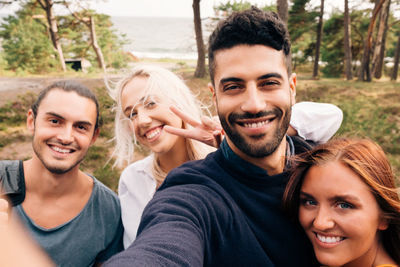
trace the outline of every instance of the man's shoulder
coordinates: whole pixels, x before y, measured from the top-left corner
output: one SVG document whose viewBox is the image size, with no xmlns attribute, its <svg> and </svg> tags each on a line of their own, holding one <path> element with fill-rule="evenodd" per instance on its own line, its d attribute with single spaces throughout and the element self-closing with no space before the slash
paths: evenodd
<svg viewBox="0 0 400 267">
<path fill-rule="evenodd" d="M 15 206 L 23 202 L 25 197 L 25 184 L 23 172 L 23 168 L 22 161 L 18 160 L 0 160 L 0 178 L 1 190 L 0 196 L 4 195 L 8 196 L 12 206 Z"/>
<path fill-rule="evenodd" d="M 105 185 L 100 181 L 94 177 L 92 176 L 94 182 L 93 195 L 93 201 L 100 205 L 105 209 L 109 207 L 109 208 L 113 209 L 117 207 L 119 209 L 120 205 L 119 200 L 117 194 Z"/>
<path fill-rule="evenodd" d="M 19 171 L 19 167 L 22 161 L 18 160 L 0 160 L 0 175 L 1 175 L 6 171 Z"/>
</svg>

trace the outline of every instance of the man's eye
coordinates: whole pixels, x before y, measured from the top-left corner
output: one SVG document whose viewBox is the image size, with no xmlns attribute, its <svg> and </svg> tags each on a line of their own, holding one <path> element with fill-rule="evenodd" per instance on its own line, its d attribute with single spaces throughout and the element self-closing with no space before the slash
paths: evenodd
<svg viewBox="0 0 400 267">
<path fill-rule="evenodd" d="M 55 119 L 50 119 L 50 123 L 54 124 L 58 124 L 59 122 L 59 120 Z"/>
<path fill-rule="evenodd" d="M 226 85 L 223 87 L 223 91 L 227 91 L 239 89 L 241 88 L 241 86 L 236 84 L 231 84 L 233 85 Z"/>
<path fill-rule="evenodd" d="M 279 82 L 272 80 L 266 80 L 268 81 L 264 81 L 260 83 L 260 86 L 263 87 L 271 86 L 275 86 L 279 85 Z"/>
<path fill-rule="evenodd" d="M 89 128 L 87 126 L 83 125 L 78 125 L 77 128 L 81 130 L 86 130 Z"/>
</svg>

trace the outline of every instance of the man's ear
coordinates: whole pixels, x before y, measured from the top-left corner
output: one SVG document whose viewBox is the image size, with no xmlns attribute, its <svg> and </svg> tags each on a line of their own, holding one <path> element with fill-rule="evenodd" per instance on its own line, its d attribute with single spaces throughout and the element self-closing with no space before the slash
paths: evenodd
<svg viewBox="0 0 400 267">
<path fill-rule="evenodd" d="M 27 127 L 31 134 L 35 133 L 34 132 L 35 126 L 35 119 L 32 109 L 29 109 L 28 113 L 27 114 L 27 119 L 26 121 Z"/>
<path fill-rule="evenodd" d="M 296 89 L 297 81 L 297 77 L 296 73 L 292 73 L 289 79 L 289 85 L 291 93 L 291 96 L 292 104 L 295 104 L 296 102 Z"/>
<path fill-rule="evenodd" d="M 213 102 L 216 108 L 216 91 L 213 85 L 211 84 L 213 83 L 208 83 L 208 87 L 210 90 L 212 94 Z"/>
<path fill-rule="evenodd" d="M 90 145 L 91 145 L 95 142 L 99 135 L 100 131 L 100 129 L 98 128 L 96 129 L 94 130 L 96 131 L 94 131 L 92 139 Z"/>
</svg>

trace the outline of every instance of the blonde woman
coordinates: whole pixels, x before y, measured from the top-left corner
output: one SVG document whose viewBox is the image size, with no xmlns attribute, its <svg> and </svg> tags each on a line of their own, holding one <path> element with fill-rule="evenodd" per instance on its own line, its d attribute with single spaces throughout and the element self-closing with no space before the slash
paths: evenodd
<svg viewBox="0 0 400 267">
<path fill-rule="evenodd" d="M 115 135 L 116 144 L 114 154 L 117 166 L 127 166 L 121 174 L 118 191 L 121 203 L 123 225 L 125 230 L 124 235 L 124 247 L 127 248 L 135 239 L 141 216 L 144 208 L 151 199 L 157 188 L 162 183 L 169 171 L 187 161 L 201 159 L 214 149 L 212 146 L 218 146 L 221 129 L 219 123 L 203 116 L 200 104 L 190 90 L 183 81 L 170 71 L 157 66 L 145 65 L 136 65 L 130 73 L 120 80 L 115 89 L 109 92 L 116 102 Z M 320 104 L 308 102 L 306 105 L 302 104 L 292 110 L 296 113 L 297 121 L 306 120 L 310 123 L 301 123 L 301 125 L 313 125 L 313 130 L 323 133 L 318 135 L 317 142 L 331 137 L 338 129 L 342 120 L 342 112 L 336 106 L 328 104 Z M 144 159 L 134 162 L 134 153 L 135 143 L 139 143 L 150 150 L 151 154 Z M 305 132 L 301 129 L 296 129 L 298 133 Z M 322 126 L 323 130 L 317 128 L 316 125 Z"/>
</svg>

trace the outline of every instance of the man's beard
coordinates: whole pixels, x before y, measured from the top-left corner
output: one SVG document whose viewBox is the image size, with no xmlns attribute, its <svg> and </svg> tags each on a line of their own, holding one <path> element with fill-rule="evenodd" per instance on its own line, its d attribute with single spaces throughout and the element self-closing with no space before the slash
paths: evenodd
<svg viewBox="0 0 400 267">
<path fill-rule="evenodd" d="M 45 168 L 50 172 L 54 174 L 64 174 L 68 172 L 74 168 L 82 162 L 86 155 L 87 151 L 78 159 L 69 166 L 53 166 L 58 164 L 49 164 L 45 159 L 42 154 L 40 149 L 39 148 L 40 146 L 34 142 L 33 141 L 33 145 L 32 145 L 34 152 Z M 35 136 L 32 138 L 35 139 Z"/>
<path fill-rule="evenodd" d="M 253 157 L 258 158 L 262 158 L 270 155 L 276 151 L 286 133 L 289 126 L 291 114 L 291 106 L 285 110 L 285 116 L 280 109 L 275 108 L 270 111 L 262 111 L 256 114 L 248 113 L 239 114 L 237 113 L 231 113 L 228 117 L 229 124 L 223 115 L 223 114 L 218 113 L 222 126 L 225 132 L 229 138 L 238 149 L 247 155 Z M 276 116 L 274 120 L 278 120 L 278 127 L 276 128 L 271 140 L 267 140 L 266 139 L 267 143 L 261 143 L 266 134 L 262 134 L 257 136 L 246 137 L 255 140 L 252 143 L 248 142 L 244 136 L 234 129 L 235 121 L 239 119 L 243 120 L 248 119 L 254 119 L 271 115 L 272 114 Z"/>
</svg>

